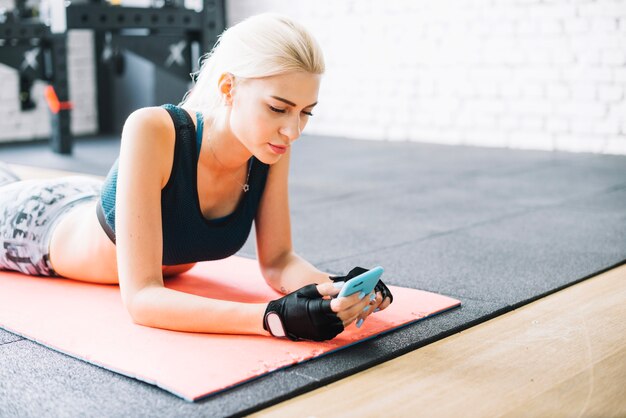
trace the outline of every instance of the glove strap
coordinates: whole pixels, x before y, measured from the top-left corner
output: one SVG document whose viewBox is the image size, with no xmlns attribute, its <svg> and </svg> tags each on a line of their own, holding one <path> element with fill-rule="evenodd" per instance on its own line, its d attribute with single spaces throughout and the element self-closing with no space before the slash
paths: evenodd
<svg viewBox="0 0 626 418">
<path fill-rule="evenodd" d="M 287 337 L 286 332 L 282 320 L 280 316 L 276 311 L 270 311 L 265 314 L 264 319 L 264 329 L 268 331 L 272 336 L 277 337 Z"/>
</svg>

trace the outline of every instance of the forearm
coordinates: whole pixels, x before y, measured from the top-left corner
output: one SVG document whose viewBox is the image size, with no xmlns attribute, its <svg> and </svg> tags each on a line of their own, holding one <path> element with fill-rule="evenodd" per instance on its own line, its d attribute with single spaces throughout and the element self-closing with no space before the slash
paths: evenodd
<svg viewBox="0 0 626 418">
<path fill-rule="evenodd" d="M 285 294 L 290 293 L 300 288 L 309 284 L 319 284 L 330 281 L 329 274 L 319 270 L 310 263 L 296 254 L 292 252 L 284 257 L 279 264 L 266 274 L 266 279 L 271 286 L 276 290 Z"/>
<path fill-rule="evenodd" d="M 146 326 L 186 332 L 269 335 L 263 328 L 263 317 L 267 303 L 255 304 L 243 303 L 211 299 L 158 286 L 154 286 L 143 289 L 135 294 L 132 300 L 132 304 L 129 308 L 131 315 L 136 323 Z"/>
</svg>

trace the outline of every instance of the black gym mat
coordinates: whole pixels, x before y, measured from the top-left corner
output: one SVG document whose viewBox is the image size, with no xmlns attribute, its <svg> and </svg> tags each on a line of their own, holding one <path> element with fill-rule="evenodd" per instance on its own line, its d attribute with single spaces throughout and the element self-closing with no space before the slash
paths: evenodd
<svg viewBox="0 0 626 418">
<path fill-rule="evenodd" d="M 0 412 L 20 416 L 63 415 L 136 416 L 228 416 L 248 413 L 329 383 L 489 319 L 622 263 L 626 258 L 626 156 L 616 156 L 443 146 L 400 142 L 363 141 L 305 136 L 294 145 L 292 161 L 291 200 L 294 242 L 297 252 L 320 268 L 332 273 L 345 272 L 357 264 L 366 267 L 380 264 L 386 268 L 385 278 L 389 283 L 443 293 L 462 300 L 462 307 L 343 351 L 274 373 L 192 405 L 152 386 L 104 370 L 0 331 Z M 53 168 L 105 174 L 118 143 L 114 141 L 79 141 L 74 158 L 51 156 L 44 146 L 22 147 L 18 154 L 0 148 L 0 160 L 31 165 L 36 161 Z M 254 257 L 254 234 L 239 254 Z"/>
</svg>

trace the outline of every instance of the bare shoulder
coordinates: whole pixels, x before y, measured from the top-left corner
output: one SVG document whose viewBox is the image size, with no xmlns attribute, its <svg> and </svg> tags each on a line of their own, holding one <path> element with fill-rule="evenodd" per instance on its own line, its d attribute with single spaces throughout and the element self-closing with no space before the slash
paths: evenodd
<svg viewBox="0 0 626 418">
<path fill-rule="evenodd" d="M 136 110 L 128 116 L 125 122 L 123 132 L 123 139 L 128 138 L 125 134 L 130 131 L 133 135 L 132 137 L 144 137 L 156 134 L 160 136 L 164 136 L 174 132 L 174 124 L 167 111 L 160 107 L 147 107 Z M 143 133 L 145 135 L 137 135 Z"/>
<path fill-rule="evenodd" d="M 150 166 L 152 174 L 155 168 L 161 174 L 162 186 L 169 176 L 173 159 L 175 140 L 175 129 L 174 124 L 168 112 L 160 107 L 145 107 L 137 110 L 130 114 L 124 125 L 122 136 L 120 155 L 120 164 L 126 162 L 135 168 Z"/>
</svg>

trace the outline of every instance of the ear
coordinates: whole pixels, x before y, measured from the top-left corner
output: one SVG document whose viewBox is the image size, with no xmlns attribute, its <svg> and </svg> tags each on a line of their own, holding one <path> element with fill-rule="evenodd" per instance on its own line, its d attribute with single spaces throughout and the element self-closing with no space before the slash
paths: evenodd
<svg viewBox="0 0 626 418">
<path fill-rule="evenodd" d="M 232 96 L 234 92 L 234 88 L 235 78 L 233 74 L 225 72 L 220 75 L 218 82 L 218 86 L 220 93 L 222 96 L 226 105 L 232 105 Z"/>
</svg>

